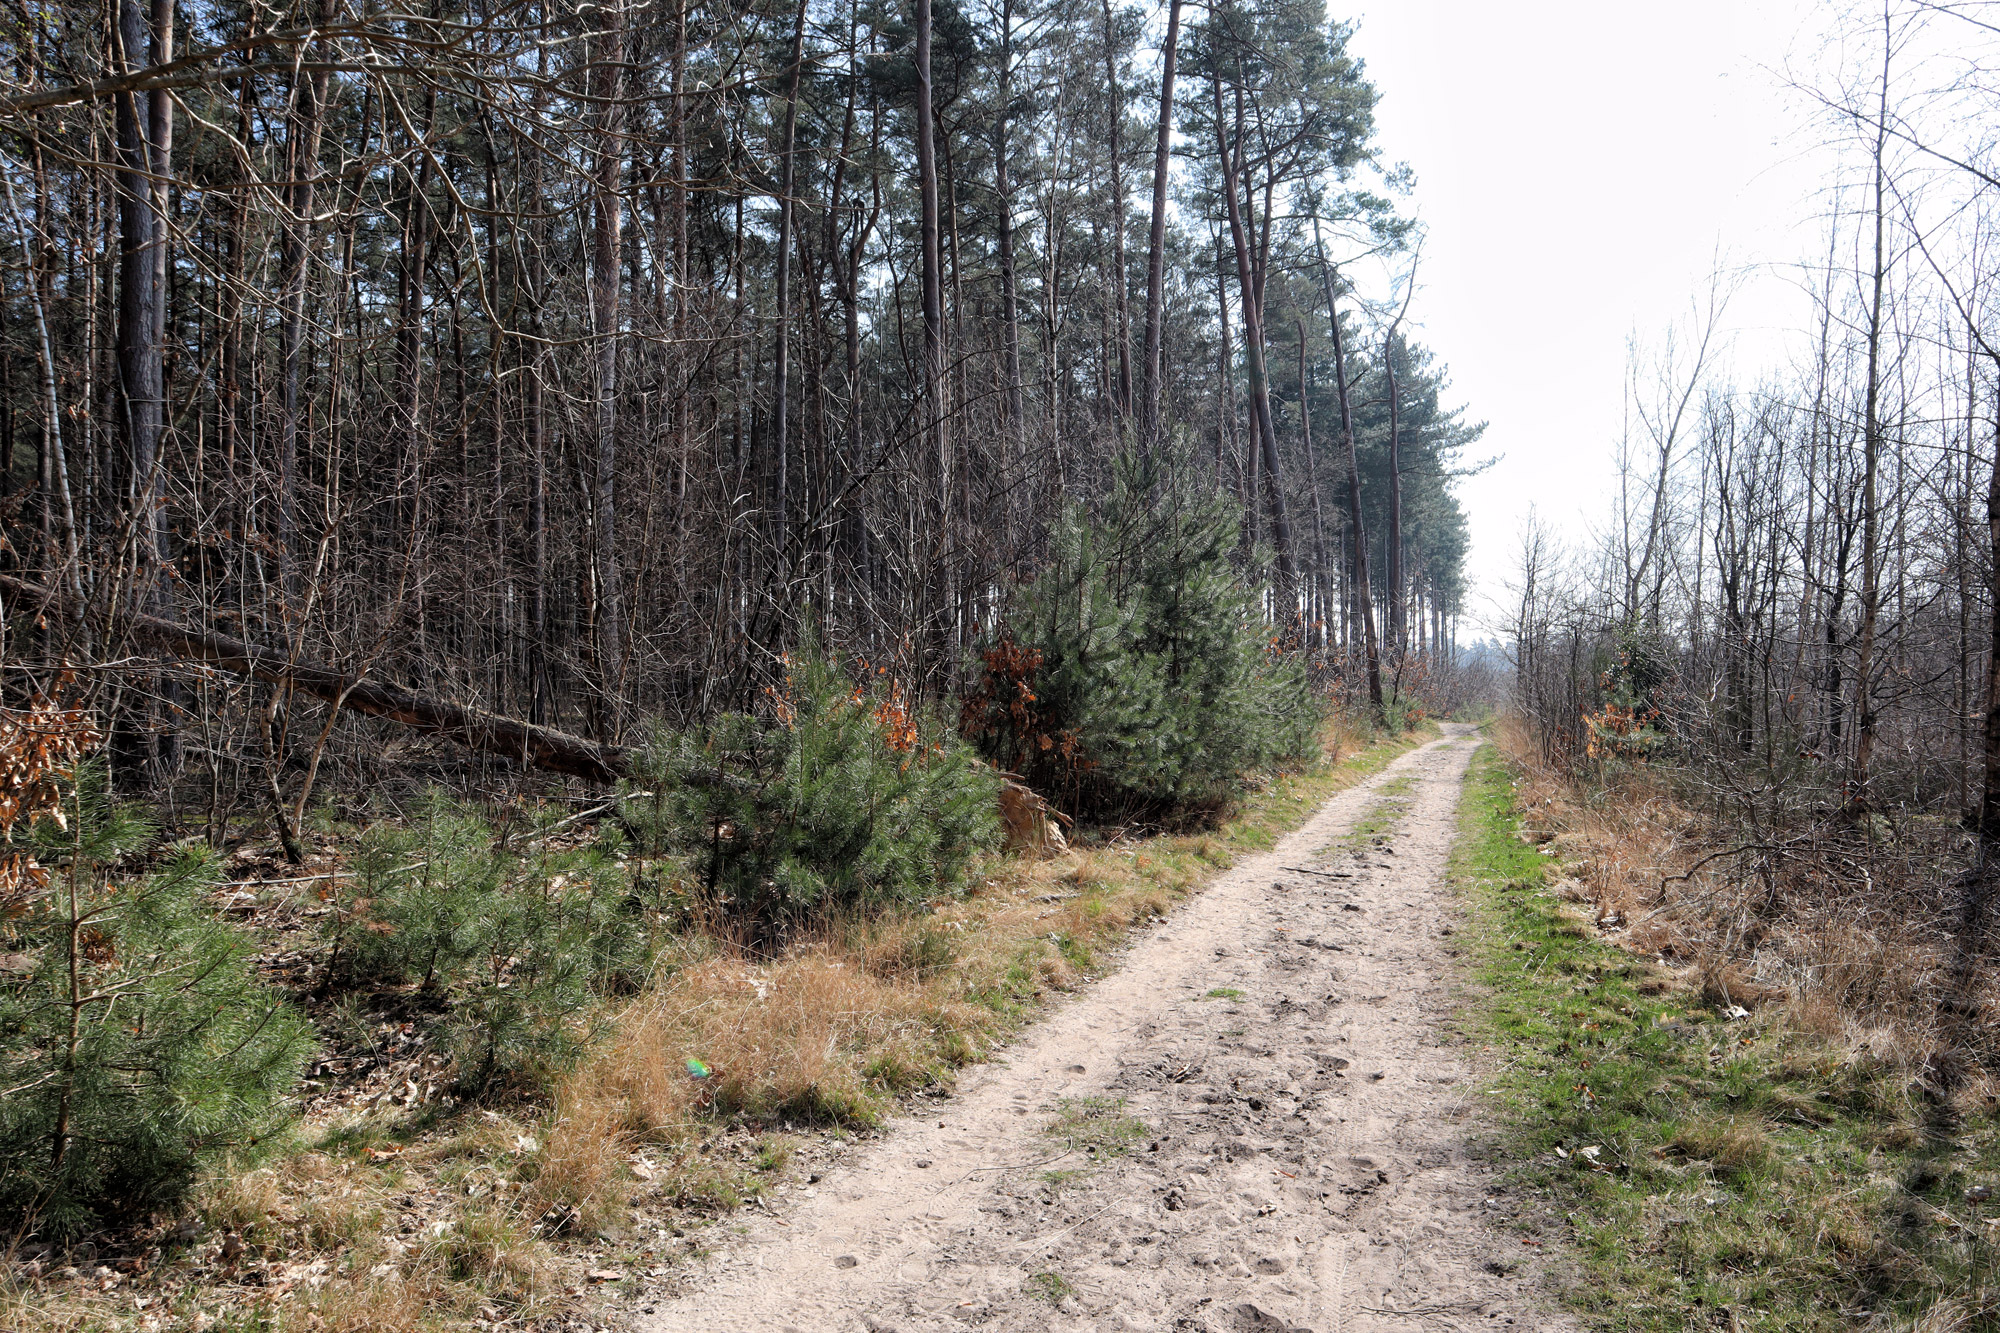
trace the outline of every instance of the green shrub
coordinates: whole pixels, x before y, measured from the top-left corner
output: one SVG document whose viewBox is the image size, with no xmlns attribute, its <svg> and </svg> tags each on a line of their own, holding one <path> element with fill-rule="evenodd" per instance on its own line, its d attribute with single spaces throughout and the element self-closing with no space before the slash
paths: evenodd
<svg viewBox="0 0 2000 1333">
<path fill-rule="evenodd" d="M 997 777 L 955 736 L 935 722 L 926 730 L 893 686 L 870 690 L 855 686 L 834 659 L 810 643 L 790 659 L 787 688 L 770 719 L 733 713 L 691 732 L 655 731 L 635 762 L 620 814 L 647 848 L 686 856 L 709 893 L 733 912 L 773 922 L 810 913 L 919 901 L 958 881 L 970 857 L 997 834 Z"/>
<path fill-rule="evenodd" d="M 214 882 L 214 860 L 205 848 L 182 846 L 150 874 L 113 873 L 114 862 L 153 840 L 153 828 L 107 797 L 103 769 L 92 764 L 66 796 L 63 827 L 50 815 L 6 840 L 49 871 L 47 882 L 0 923 L 0 1217 L 28 1221 L 45 1235 L 71 1236 L 171 1205 L 186 1190 L 201 1163 L 253 1145 L 287 1120 L 286 1096 L 310 1047 L 310 1027 L 294 1009 L 257 980 L 251 940 L 201 901 Z"/>
<path fill-rule="evenodd" d="M 1073 504 L 1056 525 L 1047 565 L 1015 598 L 994 641 L 985 648 L 980 686 L 967 698 L 963 726 L 989 756 L 1080 818 L 1201 815 L 1215 812 L 1236 791 L 1241 775 L 1312 751 L 1320 717 L 1299 662 L 1278 651 L 1253 590 L 1238 576 L 1232 560 L 1240 536 L 1231 504 L 1186 481 L 1191 469 L 1155 469 L 1125 457 L 1118 461 L 1112 492 L 1097 513 Z"/>
<path fill-rule="evenodd" d="M 1584 715 L 1587 755 L 1604 763 L 1643 762 L 1661 757 L 1671 744 L 1671 729 L 1664 725 L 1674 683 L 1671 664 L 1650 637 L 1629 629 L 1618 634 L 1614 647 L 1599 650 L 1594 661 L 1600 706 Z"/>
<path fill-rule="evenodd" d="M 577 1055 L 601 1015 L 599 999 L 636 989 L 644 974 L 652 930 L 617 858 L 616 841 L 555 853 L 531 832 L 524 853 L 502 845 L 490 822 L 476 810 L 435 793 L 420 816 L 405 824 L 369 830 L 355 859 L 355 881 L 332 918 L 329 975 L 337 985 L 414 985 L 437 1013 L 432 1026 L 453 1058 L 460 1088 L 469 1093 L 543 1085 Z"/>
<path fill-rule="evenodd" d="M 432 791 L 423 810 L 411 822 L 375 825 L 362 837 L 354 857 L 351 887 L 333 915 L 329 974 L 344 984 L 368 982 L 392 985 L 414 982 L 423 990 L 434 990 L 454 979 L 467 960 L 478 952 L 489 909 L 503 889 L 507 866 L 486 821 L 475 811 Z"/>
</svg>

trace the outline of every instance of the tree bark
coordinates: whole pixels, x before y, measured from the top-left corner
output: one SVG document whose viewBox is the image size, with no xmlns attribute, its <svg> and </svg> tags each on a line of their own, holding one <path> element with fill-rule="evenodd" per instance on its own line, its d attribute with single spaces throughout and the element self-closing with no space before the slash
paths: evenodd
<svg viewBox="0 0 2000 1333">
<path fill-rule="evenodd" d="M 1226 458 L 1237 473 L 1237 493 L 1247 519 L 1244 536 L 1246 549 L 1254 549 L 1258 539 L 1257 497 L 1253 484 L 1246 485 L 1246 471 L 1254 479 L 1254 465 L 1247 467 L 1238 443 L 1233 351 L 1231 333 L 1232 322 L 1227 301 L 1227 273 L 1222 239 L 1218 232 L 1215 238 L 1215 277 L 1218 306 L 1218 410 L 1216 453 L 1217 484 L 1219 489 Z"/>
<path fill-rule="evenodd" d="M 1170 0 L 1167 31 L 1162 54 L 1162 79 L 1156 143 L 1148 249 L 1147 288 L 1142 364 L 1144 393 L 1140 427 L 1141 449 L 1155 448 L 1161 440 L 1161 402 L 1165 244 L 1165 237 L 1171 158 L 1170 151 L 1179 28 L 1182 0 Z"/>
<path fill-rule="evenodd" d="M 594 216 L 591 273 L 592 309 L 596 367 L 596 429 L 593 503 L 599 684 L 604 692 L 609 734 L 615 738 L 619 730 L 625 656 L 623 579 L 618 557 L 616 511 L 619 417 L 618 382 L 622 248 L 622 201 L 620 194 L 624 149 L 623 73 L 626 53 L 622 0 L 607 6 L 595 43 L 593 89 L 599 101 L 598 139 L 594 172 Z"/>
<path fill-rule="evenodd" d="M 1350 522 L 1353 544 L 1354 597 L 1361 628 L 1370 701 L 1377 723 L 1386 724 L 1387 719 L 1381 679 L 1380 659 L 1368 563 L 1368 547 L 1362 501 L 1362 490 L 1346 365 L 1344 344 L 1332 271 L 1322 255 L 1320 261 L 1334 349 L 1336 383 L 1342 423 L 1343 446 L 1347 462 Z"/>
<path fill-rule="evenodd" d="M 305 71 L 288 135 L 286 166 L 289 183 L 281 235 L 281 302 L 280 357 L 281 404 L 278 457 L 277 540 L 281 595 L 295 605 L 301 594 L 298 572 L 297 526 L 298 492 L 298 449 L 303 371 L 304 326 L 309 248 L 308 230 L 311 226 L 328 74 L 323 68 Z M 320 23 L 329 22 L 334 14 L 330 3 L 321 6 Z"/>
<path fill-rule="evenodd" d="M 1306 462 L 1308 488 L 1311 497 L 1313 534 L 1313 571 L 1306 584 L 1307 645 L 1320 647 L 1324 626 L 1325 537 L 1321 493 L 1317 477 L 1316 454 L 1313 441 L 1308 390 L 1306 323 L 1302 316 L 1297 319 L 1299 406 L 1301 441 Z"/>
<path fill-rule="evenodd" d="M 776 295 L 772 417 L 772 429 L 775 470 L 773 502 L 773 537 L 778 561 L 778 579 L 782 588 L 791 578 L 791 521 L 788 504 L 789 480 L 789 398 L 791 255 L 794 222 L 795 144 L 799 89 L 803 63 L 803 44 L 807 12 L 806 0 L 799 0 L 791 46 L 786 109 L 783 124 L 779 206 L 780 218 L 776 260 Z"/>
<path fill-rule="evenodd" d="M 1122 142 L 1124 100 L 1118 75 L 1116 35 L 1111 0 L 1103 0 L 1104 46 L 1108 98 L 1109 164 L 1112 212 L 1112 282 L 1113 330 L 1117 375 L 1114 405 L 1122 428 L 1131 425 L 1133 401 L 1128 292 L 1125 253 L 1126 214 L 1123 177 Z"/>
<path fill-rule="evenodd" d="M 1389 652 L 1399 659 L 1405 650 L 1407 614 L 1405 580 L 1403 567 L 1402 508 L 1399 439 L 1399 385 L 1396 368 L 1396 337 L 1393 325 L 1384 339 L 1384 363 L 1388 394 L 1388 529 L 1386 537 L 1386 579 L 1390 605 Z"/>
<path fill-rule="evenodd" d="M 1025 448 L 1025 428 L 1020 359 L 1020 330 L 1014 232 L 1014 202 L 1010 161 L 1009 132 L 1013 115 L 1012 94 L 1013 56 L 1012 0 L 1001 0 L 1001 59 L 998 83 L 999 110 L 994 125 L 995 187 L 999 216 L 997 250 L 1002 302 L 1002 368 L 1009 437 L 1017 455 Z"/>
<path fill-rule="evenodd" d="M 1253 424 L 1261 450 L 1265 480 L 1270 492 L 1273 540 L 1287 598 L 1293 596 L 1297 575 L 1290 520 L 1269 395 L 1260 302 L 1253 273 L 1252 249 L 1246 232 L 1241 202 L 1238 196 L 1240 156 L 1233 154 L 1225 123 L 1220 80 L 1213 83 L 1219 156 L 1228 221 L 1236 256 L 1244 337 L 1244 351 L 1250 391 Z M 1288 620 L 1289 612 L 1280 612 Z"/>
<path fill-rule="evenodd" d="M 921 609 L 931 621 L 937 661 L 944 659 L 950 629 L 948 616 L 951 543 L 952 452 L 947 403 L 947 366 L 943 310 L 941 238 L 932 77 L 932 0 L 916 0 L 915 63 L 917 85 L 915 128 L 919 174 L 925 428 L 929 436 L 934 486 L 932 517 L 935 524 L 928 605 Z"/>
<path fill-rule="evenodd" d="M 1862 810 L 1873 808 L 1869 788 L 1878 721 L 1873 695 L 1875 655 L 1881 597 L 1879 578 L 1880 554 L 1878 476 L 1882 441 L 1880 360 L 1885 274 L 1885 167 L 1887 99 L 1892 47 L 1885 10 L 1882 59 L 1872 160 L 1873 228 L 1870 299 L 1867 327 L 1862 489 L 1861 622 L 1858 633 L 1855 677 L 1856 699 L 1855 750 L 1848 795 L 1852 807 Z"/>
<path fill-rule="evenodd" d="M 1994 427 L 1995 453 L 1987 480 L 1986 511 L 1988 546 L 1989 619 L 1982 738 L 1983 779 L 1976 819 L 1978 859 L 1969 877 L 1960 930 L 1959 950 L 1963 971 L 1981 948 L 1995 879 L 2000 876 L 2000 401 L 1996 401 Z"/>
<path fill-rule="evenodd" d="M 159 456 L 164 409 L 162 348 L 164 229 L 154 177 L 166 167 L 160 120 L 155 117 L 150 94 L 127 93 L 118 98 L 119 303 L 116 340 L 119 393 L 128 477 L 127 496 L 139 573 L 138 604 L 150 607 L 152 587 L 157 578 L 163 532 L 157 503 Z M 154 30 L 142 0 L 119 0 L 117 15 L 118 50 L 124 69 L 134 71 L 146 65 L 163 35 Z"/>
<path fill-rule="evenodd" d="M 162 443 L 165 420 L 164 336 L 166 312 L 167 178 L 171 168 L 171 95 L 157 91 L 149 93 L 128 92 L 117 98 L 116 118 L 119 255 L 116 340 L 117 402 L 124 439 L 126 541 L 130 542 L 130 607 L 135 613 L 162 610 L 165 596 L 166 529 L 163 511 Z M 114 719 L 111 748 L 115 764 L 126 773 L 150 782 L 173 763 L 176 750 L 169 709 L 163 714 L 148 700 Z M 150 16 L 142 0 L 119 0 L 116 12 L 116 53 L 127 72 L 171 57 L 173 12 L 170 0 L 153 0 Z M 171 681 L 154 685 L 160 695 L 175 694 Z"/>
<path fill-rule="evenodd" d="M 526 204 L 531 216 L 525 269 L 529 298 L 529 335 L 524 392 L 530 469 L 527 514 L 528 555 L 531 566 L 528 613 L 527 662 L 530 721 L 546 724 L 555 706 L 549 670 L 548 599 L 549 565 L 547 505 L 549 437 L 546 399 L 548 347 L 544 316 L 547 294 L 545 258 L 549 230 L 542 172 L 545 160 L 539 145 L 523 143 Z M 545 49 L 540 64 L 546 73 Z"/>
</svg>

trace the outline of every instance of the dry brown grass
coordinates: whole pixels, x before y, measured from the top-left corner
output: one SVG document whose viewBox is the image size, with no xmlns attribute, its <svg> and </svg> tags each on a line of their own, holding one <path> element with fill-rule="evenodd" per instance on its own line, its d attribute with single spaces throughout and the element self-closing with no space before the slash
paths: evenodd
<svg viewBox="0 0 2000 1333">
<path fill-rule="evenodd" d="M 555 1271 L 548 1246 L 533 1236 L 531 1227 L 518 1213 L 506 1208 L 471 1204 L 454 1216 L 445 1232 L 393 1262 L 365 1264 L 320 1283 L 303 1285 L 290 1292 L 284 1326 L 308 1329 L 316 1333 L 411 1333 L 480 1316 L 491 1318 L 504 1311 L 517 1318 L 532 1319 L 547 1311 L 549 1298 L 557 1294 Z"/>
<path fill-rule="evenodd" d="M 202 1180 L 195 1196 L 195 1209 L 209 1228 L 254 1237 L 282 1217 L 287 1201 L 277 1171 L 269 1167 L 242 1169 L 233 1162 L 226 1161 Z"/>
<path fill-rule="evenodd" d="M 1707 1163 L 1720 1174 L 1735 1174 L 1767 1167 L 1774 1157 L 1770 1137 L 1761 1121 L 1746 1116 L 1723 1120 L 1706 1120 L 1684 1125 L 1669 1139 L 1669 1147 L 1687 1156 Z"/>
<path fill-rule="evenodd" d="M 99 1314 L 96 1300 L 66 1295 L 58 1297 L 39 1289 L 33 1282 L 16 1280 L 10 1273 L 0 1270 L 0 1330 L 30 1330 L 34 1333 L 78 1333 L 98 1322 Z"/>
<path fill-rule="evenodd" d="M 296 1325 L 319 1333 L 414 1333 L 423 1328 L 434 1303 L 428 1283 L 394 1277 L 357 1283 L 340 1283 L 323 1286 L 302 1301 Z"/>
<path fill-rule="evenodd" d="M 0 1328 L 13 1333 L 156 1333 L 176 1329 L 293 1328 L 319 1333 L 415 1333 L 506 1316 L 529 1324 L 545 1319 L 563 1299 L 553 1254 L 521 1209 L 493 1199 L 461 1199 L 429 1233 L 402 1244 L 382 1228 L 381 1184 L 324 1155 L 308 1152 L 277 1166 L 206 1181 L 199 1202 L 214 1226 L 229 1220 L 246 1244 L 238 1263 L 223 1270 L 212 1255 L 207 1273 L 163 1272 L 127 1282 L 42 1276 L 0 1267 Z"/>
<path fill-rule="evenodd" d="M 1574 878 L 1562 884 L 1565 897 L 1591 904 L 1598 922 L 1623 948 L 1671 967 L 1676 983 L 1716 1008 L 1783 1006 L 1800 1027 L 1845 1048 L 1852 1058 L 1919 1071 L 1939 1057 L 1938 1001 L 1950 957 L 1943 848 L 1950 834 L 1912 821 L 1892 848 L 1871 848 L 1867 859 L 1837 844 L 1840 829 L 1829 835 L 1836 844 L 1777 862 L 1774 882 L 1754 873 L 1746 859 L 1725 855 L 1703 860 L 1744 840 L 1678 800 L 1666 776 L 1638 767 L 1574 778 L 1544 766 L 1532 738 L 1518 720 L 1502 719 L 1492 733 L 1514 769 L 1524 823 L 1546 835 Z M 1993 1008 L 1991 983 L 1975 1002 Z"/>
<path fill-rule="evenodd" d="M 276 1157 L 270 1164 L 244 1170 L 228 1162 L 202 1179 L 193 1202 L 195 1212 L 211 1233 L 235 1233 L 251 1246 L 280 1248 L 293 1253 L 328 1255 L 368 1246 L 380 1231 L 385 1187 L 377 1171 L 318 1151 L 302 1151 Z"/>
</svg>

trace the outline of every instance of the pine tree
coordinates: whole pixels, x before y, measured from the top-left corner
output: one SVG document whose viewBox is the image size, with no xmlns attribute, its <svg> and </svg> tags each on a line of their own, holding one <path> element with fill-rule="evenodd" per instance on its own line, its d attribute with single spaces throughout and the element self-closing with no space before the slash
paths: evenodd
<svg viewBox="0 0 2000 1333">
<path fill-rule="evenodd" d="M 940 723 L 924 726 L 896 684 L 867 688 L 853 684 L 839 662 L 811 641 L 788 657 L 785 688 L 772 700 L 769 717 L 731 713 L 696 731 L 657 731 L 635 766 L 620 813 L 647 845 L 687 855 L 701 884 L 722 904 L 749 919 L 772 923 L 813 913 L 921 900 L 956 882 L 972 854 L 992 842 L 997 832 L 997 777 Z"/>
<path fill-rule="evenodd" d="M 1098 514 L 1074 504 L 1052 533 L 1050 561 L 1014 601 L 996 641 L 986 649 L 984 683 L 967 702 L 964 724 L 989 755 L 1081 818 L 1115 818 L 1138 814 L 1185 819 L 1213 813 L 1236 791 L 1244 774 L 1311 751 L 1318 715 L 1299 664 L 1278 650 L 1256 599 L 1231 562 L 1240 538 L 1233 506 L 1185 480 L 1193 469 L 1120 458 L 1111 491 Z"/>
<path fill-rule="evenodd" d="M 435 791 L 417 819 L 369 831 L 355 860 L 356 877 L 331 916 L 327 977 L 341 987 L 414 985 L 428 1002 L 431 1029 L 453 1058 L 457 1085 L 470 1096 L 544 1085 L 582 1051 L 605 1016 L 605 998 L 635 989 L 643 977 L 653 934 L 652 919 L 617 857 L 619 836 L 614 830 L 583 847 L 554 853 L 532 828 L 525 849 L 510 848 L 482 811 Z M 533 820 L 546 825 L 554 815 L 538 811 Z"/>
<path fill-rule="evenodd" d="M 11 829 L 7 841 L 51 871 L 45 888 L 0 927 L 7 971 L 0 973 L 0 1215 L 27 1221 L 42 1234 L 61 1237 L 171 1204 L 191 1182 L 199 1163 L 255 1144 L 285 1122 L 288 1096 L 311 1044 L 311 1029 L 302 1016 L 256 977 L 252 940 L 202 901 L 215 882 L 215 860 L 205 847 L 182 845 L 148 875 L 113 873 L 119 858 L 152 842 L 155 830 L 129 808 L 110 801 L 103 765 L 92 763 L 67 787 L 66 810 Z"/>
</svg>

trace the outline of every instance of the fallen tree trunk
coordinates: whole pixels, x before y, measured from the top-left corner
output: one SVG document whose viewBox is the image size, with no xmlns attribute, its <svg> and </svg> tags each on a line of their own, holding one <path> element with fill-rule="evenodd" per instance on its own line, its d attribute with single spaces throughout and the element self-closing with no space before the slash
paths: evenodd
<svg viewBox="0 0 2000 1333">
<path fill-rule="evenodd" d="M 442 736 L 470 748 L 550 771 L 606 784 L 625 776 L 630 752 L 556 730 L 504 717 L 307 662 L 299 662 L 215 632 L 200 630 L 146 614 L 134 614 L 122 623 L 133 638 L 153 651 L 183 661 L 203 663 L 242 677 L 289 686 L 342 708 L 397 722 L 422 732 Z M 0 593 L 51 609 L 65 610 L 64 600 L 54 589 L 0 574 Z"/>
</svg>

